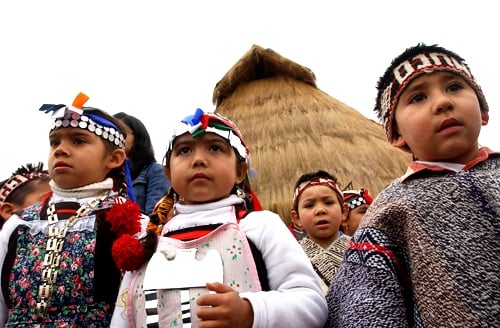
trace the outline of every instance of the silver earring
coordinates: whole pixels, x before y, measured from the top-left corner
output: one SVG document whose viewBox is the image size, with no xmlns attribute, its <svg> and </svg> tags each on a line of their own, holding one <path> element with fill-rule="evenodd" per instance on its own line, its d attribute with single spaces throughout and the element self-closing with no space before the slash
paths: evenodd
<svg viewBox="0 0 500 328">
<path fill-rule="evenodd" d="M 236 193 L 238 197 L 243 199 L 244 197 L 245 199 L 245 193 L 243 189 L 242 189 L 238 186 L 237 185 Z"/>
</svg>

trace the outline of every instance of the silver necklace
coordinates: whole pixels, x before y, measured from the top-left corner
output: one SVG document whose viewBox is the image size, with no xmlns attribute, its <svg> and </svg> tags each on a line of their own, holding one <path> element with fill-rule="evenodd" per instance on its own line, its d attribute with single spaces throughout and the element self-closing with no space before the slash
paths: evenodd
<svg viewBox="0 0 500 328">
<path fill-rule="evenodd" d="M 109 190 L 101 196 L 96 198 L 81 206 L 76 212 L 76 214 L 67 219 L 63 227 L 59 228 L 57 224 L 59 220 L 52 197 L 49 200 L 47 209 L 48 227 L 48 237 L 45 256 L 44 255 L 43 266 L 41 277 L 41 283 L 38 290 L 38 294 L 37 311 L 39 316 L 45 316 L 49 307 L 54 285 L 57 279 L 62 250 L 68 230 L 78 222 L 80 218 L 88 214 L 90 210 L 95 209 L 99 203 L 109 196 Z"/>
</svg>

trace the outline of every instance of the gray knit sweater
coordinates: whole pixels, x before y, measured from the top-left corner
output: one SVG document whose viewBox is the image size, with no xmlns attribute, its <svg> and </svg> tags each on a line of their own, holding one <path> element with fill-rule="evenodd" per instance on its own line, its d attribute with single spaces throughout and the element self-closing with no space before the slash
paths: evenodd
<svg viewBox="0 0 500 328">
<path fill-rule="evenodd" d="M 422 170 L 412 175 L 402 182 L 398 179 L 381 192 L 366 214 L 345 255 L 344 260 L 328 291 L 329 318 L 326 327 L 500 327 L 500 154 L 491 154 L 488 159 L 460 172 Z"/>
</svg>

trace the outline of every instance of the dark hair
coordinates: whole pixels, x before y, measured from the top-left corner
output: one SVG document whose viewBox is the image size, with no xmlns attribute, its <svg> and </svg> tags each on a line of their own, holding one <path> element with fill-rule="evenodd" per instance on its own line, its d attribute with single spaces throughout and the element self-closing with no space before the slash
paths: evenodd
<svg viewBox="0 0 500 328">
<path fill-rule="evenodd" d="M 318 171 L 306 173 L 300 176 L 297 180 L 294 187 L 294 190 L 298 187 L 303 183 L 311 180 L 315 178 L 323 178 L 332 180 L 336 183 L 338 184 L 337 177 L 332 174 L 331 174 L 326 171 L 322 170 L 318 170 Z M 298 201 L 294 204 L 293 209 L 293 210 L 298 211 Z M 338 198 L 340 203 L 343 204 L 343 198 L 339 195 L 337 195 L 337 199 Z"/>
<path fill-rule="evenodd" d="M 113 115 L 116 118 L 123 121 L 132 131 L 134 135 L 134 143 L 130 151 L 127 155 L 131 163 L 131 176 L 133 180 L 139 175 L 143 168 L 151 163 L 156 161 L 154 150 L 150 136 L 147 129 L 143 123 L 137 118 L 124 112 L 120 112 Z"/>
<path fill-rule="evenodd" d="M 107 176 L 112 178 L 114 182 L 115 189 L 123 196 L 128 198 L 130 196 L 127 184 L 126 165 L 126 161 L 120 166 L 112 170 Z M 125 139 L 126 137 L 126 131 L 124 127 L 122 122 L 117 119 L 106 112 L 100 109 L 92 107 L 82 107 L 84 114 L 87 113 L 95 115 L 105 119 L 116 126 L 122 133 Z M 101 138 L 106 148 L 110 153 L 117 149 L 121 148 L 115 144 L 111 142 L 106 141 Z"/>
<path fill-rule="evenodd" d="M 18 168 L 12 173 L 11 177 L 18 175 L 23 176 L 29 179 L 29 180 L 16 188 L 5 198 L 4 202 L 9 202 L 21 206 L 26 201 L 26 196 L 30 194 L 35 191 L 39 184 L 48 183 L 51 179 L 49 175 L 47 170 L 43 170 L 43 162 L 38 162 L 38 164 L 28 163 Z M 7 182 L 10 178 L 0 181 L 0 189 Z"/>
<path fill-rule="evenodd" d="M 41 184 L 48 183 L 51 179 L 49 175 L 45 175 L 33 180 L 27 182 L 21 186 L 15 189 L 5 200 L 5 202 L 13 203 L 20 206 L 20 205 L 24 204 L 27 195 L 28 195 L 35 191 L 37 187 Z M 7 181 L 3 181 L 1 185 Z"/>
</svg>

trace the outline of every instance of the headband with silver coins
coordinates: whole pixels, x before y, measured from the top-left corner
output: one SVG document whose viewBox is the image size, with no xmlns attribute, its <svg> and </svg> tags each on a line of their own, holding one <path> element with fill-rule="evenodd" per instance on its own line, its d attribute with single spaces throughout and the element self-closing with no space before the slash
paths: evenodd
<svg viewBox="0 0 500 328">
<path fill-rule="evenodd" d="M 125 149 L 125 139 L 123 134 L 120 130 L 118 126 L 106 119 L 94 114 L 86 112 L 82 110 L 83 106 L 89 97 L 82 93 L 79 93 L 73 102 L 72 106 L 48 104 L 44 104 L 39 110 L 47 113 L 52 112 L 52 117 L 54 120 L 50 131 L 60 128 L 65 128 L 69 127 L 85 129 L 120 148 Z"/>
</svg>

